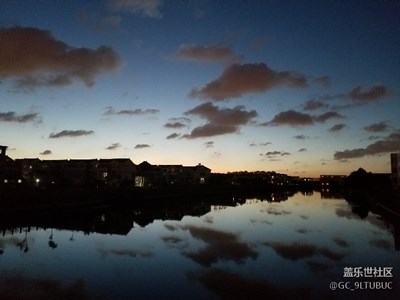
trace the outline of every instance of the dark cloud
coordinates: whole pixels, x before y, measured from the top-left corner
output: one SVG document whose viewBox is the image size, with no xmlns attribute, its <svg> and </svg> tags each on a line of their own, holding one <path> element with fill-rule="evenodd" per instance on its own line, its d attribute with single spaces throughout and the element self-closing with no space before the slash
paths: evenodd
<svg viewBox="0 0 400 300">
<path fill-rule="evenodd" d="M 121 147 L 121 144 L 119 143 L 114 143 L 109 146 L 105 148 L 107 149 L 105 150 L 115 150 Z"/>
<path fill-rule="evenodd" d="M 294 139 L 303 140 L 307 139 L 310 137 L 303 135 L 297 135 L 293 137 Z"/>
<path fill-rule="evenodd" d="M 360 148 L 335 152 L 334 157 L 337 160 L 342 160 L 354 158 L 358 158 L 370 155 L 377 155 L 385 153 L 395 152 L 400 151 L 400 130 L 389 135 L 383 139 L 377 141 L 371 144 L 364 148 Z"/>
<path fill-rule="evenodd" d="M 41 119 L 37 113 L 32 113 L 22 114 L 20 115 L 15 112 L 10 111 L 8 112 L 0 112 L 0 122 L 10 122 L 23 123 L 32 122 L 37 123 L 41 123 Z"/>
<path fill-rule="evenodd" d="M 333 241 L 339 246 L 343 248 L 347 248 L 351 245 L 348 242 L 341 238 L 337 238 L 339 237 L 333 239 Z"/>
<path fill-rule="evenodd" d="M 258 144 L 256 143 L 252 143 L 249 145 L 250 147 L 261 146 L 267 146 L 273 144 L 270 142 L 266 142 Z"/>
<path fill-rule="evenodd" d="M 283 288 L 269 281 L 257 278 L 246 277 L 241 274 L 235 274 L 225 270 L 215 269 L 210 269 L 203 272 L 192 272 L 188 273 L 188 277 L 190 280 L 198 282 L 213 293 L 220 299 L 280 299 L 284 300 L 289 299 L 307 299 L 311 298 L 311 291 L 306 288 L 293 288 L 289 287 Z"/>
<path fill-rule="evenodd" d="M 159 113 L 159 110 L 157 109 L 144 109 L 146 110 L 140 109 L 134 109 L 116 110 L 113 108 L 109 106 L 110 107 L 106 107 L 106 109 L 103 115 L 109 116 L 112 115 L 117 115 L 122 116 L 120 115 L 133 116 L 137 115 L 154 114 Z"/>
<path fill-rule="evenodd" d="M 188 126 L 180 122 L 169 122 L 165 124 L 164 123 L 164 127 L 168 128 L 177 129 L 186 127 Z"/>
<path fill-rule="evenodd" d="M 393 243 L 385 239 L 374 239 L 370 241 L 370 244 L 378 248 L 380 248 L 384 250 L 388 250 L 389 251 L 394 249 L 394 247 Z"/>
<path fill-rule="evenodd" d="M 318 77 L 314 79 L 315 82 L 320 85 L 324 87 L 328 87 L 331 83 L 331 78 L 328 76 L 320 76 L 322 77 Z"/>
<path fill-rule="evenodd" d="M 31 90 L 41 86 L 48 86 L 59 87 L 71 84 L 75 81 L 82 81 L 85 85 L 89 87 L 94 85 L 96 76 L 104 72 L 108 72 L 113 70 L 121 64 L 121 60 L 117 53 L 110 47 L 102 46 L 96 49 L 80 48 L 76 48 L 68 45 L 61 41 L 55 39 L 49 31 L 34 28 L 14 27 L 12 28 L 0 29 L 0 39 L 2 42 L 2 47 L 0 47 L 0 78 L 14 80 L 16 90 Z"/>
<path fill-rule="evenodd" d="M 73 137 L 79 137 L 83 136 L 90 135 L 94 134 L 94 131 L 90 130 L 65 130 L 55 133 L 50 133 L 49 138 L 56 138 Z"/>
<path fill-rule="evenodd" d="M 147 144 L 138 144 L 133 148 L 138 149 L 148 148 L 152 146 L 149 145 Z"/>
<path fill-rule="evenodd" d="M 348 92 L 340 93 L 332 95 L 322 95 L 314 98 L 306 102 L 305 106 L 310 106 L 311 109 L 314 106 L 323 105 L 325 101 L 330 101 L 340 99 L 348 99 L 351 103 L 341 106 L 337 106 L 337 108 L 350 108 L 356 106 L 364 105 L 369 103 L 378 101 L 390 94 L 387 87 L 383 85 L 376 85 L 369 88 L 365 88 L 361 86 L 355 87 Z"/>
<path fill-rule="evenodd" d="M 293 110 L 289 110 L 280 113 L 276 115 L 275 116 L 270 122 L 262 123 L 261 126 L 274 126 L 287 125 L 295 127 L 300 126 L 313 125 L 314 121 L 312 116 L 308 114 L 299 112 Z"/>
<path fill-rule="evenodd" d="M 239 132 L 240 126 L 248 124 L 251 120 L 257 116 L 257 112 L 255 110 L 249 111 L 244 110 L 244 106 L 237 106 L 233 108 L 220 108 L 209 102 L 200 105 L 186 112 L 185 115 L 195 115 L 207 120 L 208 123 L 202 126 L 193 129 L 191 133 L 182 137 L 191 139 L 195 138 L 206 137 L 234 133 Z"/>
<path fill-rule="evenodd" d="M 324 108 L 328 107 L 328 105 L 321 101 L 312 99 L 310 100 L 309 100 L 304 104 L 303 109 L 307 111 L 314 110 L 322 108 Z"/>
<path fill-rule="evenodd" d="M 375 123 L 364 127 L 363 129 L 369 132 L 376 133 L 381 132 L 385 132 L 389 127 L 387 123 L 383 121 L 384 122 Z"/>
<path fill-rule="evenodd" d="M 43 155 L 48 155 L 52 154 L 52 151 L 50 150 L 46 150 L 38 154 Z"/>
<path fill-rule="evenodd" d="M 109 250 L 99 249 L 98 250 L 104 258 L 105 257 L 111 254 L 114 255 L 118 256 L 122 256 L 134 258 L 138 257 L 145 258 L 150 258 L 156 256 L 153 252 L 134 249 L 113 249 Z"/>
<path fill-rule="evenodd" d="M 226 260 L 233 261 L 238 264 L 244 263 L 245 259 L 250 258 L 256 259 L 258 256 L 257 252 L 251 249 L 247 244 L 240 241 L 238 236 L 235 234 L 217 230 L 209 228 L 193 226 L 186 226 L 182 229 L 188 230 L 193 237 L 206 243 L 206 247 L 196 252 L 188 252 L 184 253 L 185 256 L 190 258 L 194 261 L 204 266 L 210 266 L 214 263 L 216 263 L 221 260 Z"/>
<path fill-rule="evenodd" d="M 329 259 L 336 262 L 341 261 L 347 254 L 339 253 L 335 252 L 327 248 L 321 247 L 303 242 L 296 242 L 289 244 L 282 243 L 278 242 L 268 242 L 264 244 L 270 247 L 279 255 L 283 258 L 291 260 L 298 260 L 302 259 L 309 258 L 319 255 Z"/>
<path fill-rule="evenodd" d="M 210 142 L 205 142 L 204 144 L 206 148 L 210 148 L 214 147 L 214 142 L 212 141 L 208 141 Z"/>
<path fill-rule="evenodd" d="M 305 148 L 302 148 L 297 151 L 299 152 L 305 152 L 309 151 Z"/>
<path fill-rule="evenodd" d="M 336 112 L 331 111 L 323 114 L 314 116 L 309 114 L 296 111 L 292 110 L 288 110 L 280 113 L 274 116 L 274 117 L 271 121 L 260 124 L 262 126 L 280 126 L 287 125 L 293 127 L 312 125 L 316 122 L 323 123 L 330 119 L 341 119 L 345 117 Z"/>
<path fill-rule="evenodd" d="M 329 132 L 333 132 L 335 133 L 341 131 L 348 126 L 342 123 L 339 124 L 334 125 L 328 129 Z"/>
<path fill-rule="evenodd" d="M 177 133 L 173 133 L 169 135 L 165 138 L 168 139 L 174 139 L 179 137 L 181 135 Z"/>
<path fill-rule="evenodd" d="M 163 0 L 108 0 L 109 5 L 115 10 L 132 13 L 152 18 L 161 18 L 162 16 L 160 9 L 163 3 Z"/>
<path fill-rule="evenodd" d="M 358 86 L 352 89 L 347 95 L 350 99 L 356 102 L 372 102 L 380 99 L 386 96 L 388 96 L 388 91 L 386 87 L 382 85 L 377 85 L 370 88 L 371 89 L 366 89 L 362 86 Z"/>
<path fill-rule="evenodd" d="M 178 59 L 209 63 L 224 62 L 231 62 L 236 61 L 236 62 L 241 60 L 241 58 L 236 56 L 233 52 L 230 47 L 226 46 L 216 45 L 212 45 L 208 46 L 204 45 L 181 45 L 178 49 L 176 55 Z"/>
<path fill-rule="evenodd" d="M 342 115 L 338 113 L 333 111 L 330 111 L 323 114 L 316 116 L 314 116 L 315 121 L 318 122 L 323 123 L 330 119 L 342 119 L 346 118 Z"/>
<path fill-rule="evenodd" d="M 40 278 L 30 277 L 22 274 L 22 272 L 18 273 L 14 273 L 5 271 L 0 274 L 0 295 L 5 299 L 83 299 L 93 299 L 98 297 L 95 295 L 91 295 L 88 291 L 83 280 L 81 279 L 65 284 L 65 282 L 50 278 L 40 276 Z"/>
<path fill-rule="evenodd" d="M 262 92 L 280 86 L 284 85 L 295 88 L 303 88 L 308 86 L 307 79 L 304 75 L 299 74 L 289 71 L 275 71 L 271 69 L 264 63 L 259 63 L 257 64 L 232 64 L 225 69 L 218 79 L 212 81 L 202 88 L 198 89 L 196 88 L 191 91 L 190 96 L 194 97 L 210 99 L 216 101 L 220 101 L 241 96 L 246 93 Z"/>
</svg>

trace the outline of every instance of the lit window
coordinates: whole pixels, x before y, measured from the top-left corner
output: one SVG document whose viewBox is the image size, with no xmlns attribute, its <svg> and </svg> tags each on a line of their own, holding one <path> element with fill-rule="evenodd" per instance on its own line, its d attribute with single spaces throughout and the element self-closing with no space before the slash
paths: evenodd
<svg viewBox="0 0 400 300">
<path fill-rule="evenodd" d="M 107 172 L 103 172 L 103 178 L 105 178 L 109 175 L 108 174 Z"/>
<path fill-rule="evenodd" d="M 4 179 L 4 183 L 7 184 L 8 183 L 8 179 Z"/>
</svg>

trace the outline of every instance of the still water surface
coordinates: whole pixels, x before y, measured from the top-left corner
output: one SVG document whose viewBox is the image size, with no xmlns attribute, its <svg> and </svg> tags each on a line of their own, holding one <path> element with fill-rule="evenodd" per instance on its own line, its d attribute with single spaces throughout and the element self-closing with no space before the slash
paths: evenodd
<svg viewBox="0 0 400 300">
<path fill-rule="evenodd" d="M 385 220 L 380 216 L 351 205 L 342 198 L 322 198 L 319 192 L 305 194 L 298 193 L 279 202 L 254 199 L 246 199 L 240 203 L 232 202 L 232 206 L 222 205 L 199 205 L 190 212 L 179 214 L 176 209 L 157 212 L 155 208 L 151 208 L 151 213 L 142 209 L 126 209 L 122 212 L 102 213 L 79 221 L 79 227 L 72 219 L 52 224 L 37 223 L 8 226 L 4 223 L 0 240 L 0 297 L 16 295 L 28 298 L 52 296 L 56 299 L 78 298 L 121 299 L 245 299 L 321 298 L 366 298 L 395 299 L 400 293 L 398 284 L 400 272 L 399 225 Z M 392 282 L 392 290 L 341 290 L 330 291 L 330 282 L 353 281 Z M 348 267 L 377 268 L 390 267 L 394 277 L 344 278 L 344 269 Z"/>
</svg>

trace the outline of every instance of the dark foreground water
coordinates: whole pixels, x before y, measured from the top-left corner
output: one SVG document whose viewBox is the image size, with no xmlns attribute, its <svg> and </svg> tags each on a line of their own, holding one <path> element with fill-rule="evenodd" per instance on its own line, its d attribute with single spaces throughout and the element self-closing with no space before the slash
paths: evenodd
<svg viewBox="0 0 400 300">
<path fill-rule="evenodd" d="M 320 299 L 359 298 L 396 299 L 400 293 L 400 226 L 394 222 L 386 220 L 370 211 L 339 198 L 322 199 L 320 193 L 298 194 L 288 198 L 272 196 L 269 200 L 245 199 L 239 203 L 233 200 L 231 206 L 200 203 L 194 206 L 157 209 L 153 207 L 107 211 L 78 217 L 68 216 L 53 220 L 28 218 L 29 220 L 15 218 L 1 223 L 0 252 L 0 299 L 24 298 L 29 299 L 84 299 L 88 298 L 111 299 L 244 299 Z"/>
</svg>

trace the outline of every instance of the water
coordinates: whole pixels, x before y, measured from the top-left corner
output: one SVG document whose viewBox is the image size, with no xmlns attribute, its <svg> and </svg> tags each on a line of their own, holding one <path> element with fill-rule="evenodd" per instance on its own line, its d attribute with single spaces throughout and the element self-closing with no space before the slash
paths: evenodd
<svg viewBox="0 0 400 300">
<path fill-rule="evenodd" d="M 145 207 L 99 212 L 87 216 L 67 217 L 55 220 L 47 219 L 12 220 L 1 222 L 2 234 L 0 241 L 0 299 L 20 296 L 24 298 L 85 299 L 89 298 L 108 299 L 270 299 L 298 298 L 359 299 L 371 298 L 394 299 L 399 295 L 400 261 L 400 226 L 368 210 L 351 205 L 342 198 L 321 198 L 320 192 L 306 194 L 298 193 L 286 199 L 271 197 L 270 201 L 255 199 L 248 199 L 221 204 L 200 203 L 196 206 L 165 208 Z M 344 277 L 345 269 L 361 267 L 363 277 L 353 278 Z M 331 281 L 351 283 L 346 287 L 358 290 L 330 290 Z M 373 282 L 362 291 L 357 282 Z M 384 268 L 388 273 L 383 277 Z M 379 290 L 376 282 L 381 282 Z"/>
</svg>

